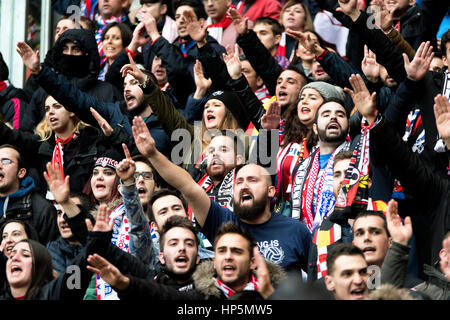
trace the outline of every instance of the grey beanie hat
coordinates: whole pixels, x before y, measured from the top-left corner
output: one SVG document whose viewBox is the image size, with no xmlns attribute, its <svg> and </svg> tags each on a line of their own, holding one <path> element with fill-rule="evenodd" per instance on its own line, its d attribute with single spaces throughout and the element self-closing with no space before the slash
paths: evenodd
<svg viewBox="0 0 450 320">
<path fill-rule="evenodd" d="M 304 89 L 309 88 L 314 89 L 319 92 L 319 93 L 325 101 L 326 101 L 332 98 L 338 99 L 342 101 L 342 103 L 345 99 L 345 95 L 343 89 L 337 86 L 333 85 L 330 84 L 323 81 L 315 81 L 309 83 L 302 87 L 302 88 L 299 94 L 299 98 L 300 98 Z"/>
</svg>

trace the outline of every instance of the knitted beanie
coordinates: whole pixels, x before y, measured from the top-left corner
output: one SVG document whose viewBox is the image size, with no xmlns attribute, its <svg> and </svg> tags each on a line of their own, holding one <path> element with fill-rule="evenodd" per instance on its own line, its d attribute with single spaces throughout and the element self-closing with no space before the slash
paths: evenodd
<svg viewBox="0 0 450 320">
<path fill-rule="evenodd" d="M 304 89 L 309 88 L 314 89 L 319 92 L 319 93 L 325 101 L 327 101 L 332 98 L 338 99 L 342 101 L 342 103 L 345 99 L 345 95 L 343 89 L 337 86 L 321 81 L 315 81 L 309 83 L 302 87 L 302 88 L 299 94 L 300 98 Z"/>
</svg>

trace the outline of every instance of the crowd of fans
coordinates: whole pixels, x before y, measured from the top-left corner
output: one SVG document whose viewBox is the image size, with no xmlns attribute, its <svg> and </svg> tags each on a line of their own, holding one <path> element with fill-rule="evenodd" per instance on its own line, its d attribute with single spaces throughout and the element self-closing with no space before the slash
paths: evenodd
<svg viewBox="0 0 450 320">
<path fill-rule="evenodd" d="M 14 71 L 0 58 L 0 227 L 2 238 L 0 248 L 0 300 L 126 300 L 147 299 L 218 300 L 309 299 L 366 300 L 450 300 L 450 75 L 448 69 L 450 58 L 449 0 L 441 0 L 199 0 L 53 0 L 51 9 L 62 16 L 56 24 L 54 43 L 48 52 L 38 52 L 29 41 L 17 43 L 17 51 L 29 73 L 23 88 L 16 88 L 7 80 Z M 72 5 L 80 6 L 82 17 L 74 20 L 67 10 Z"/>
</svg>

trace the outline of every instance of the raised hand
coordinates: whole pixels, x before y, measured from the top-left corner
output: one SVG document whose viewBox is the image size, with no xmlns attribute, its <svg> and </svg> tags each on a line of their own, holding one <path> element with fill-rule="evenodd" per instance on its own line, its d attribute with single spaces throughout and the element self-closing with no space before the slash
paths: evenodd
<svg viewBox="0 0 450 320">
<path fill-rule="evenodd" d="M 387 225 L 388 229 L 393 241 L 401 244 L 406 246 L 412 236 L 412 225 L 410 217 L 406 217 L 403 225 L 400 218 L 398 214 L 398 205 L 395 200 L 391 199 L 388 204 L 386 210 L 386 217 Z"/>
<path fill-rule="evenodd" d="M 368 49 L 367 45 L 364 45 L 364 59 L 363 59 L 361 64 L 361 68 L 364 74 L 369 81 L 376 83 L 378 80 L 380 73 L 380 66 L 377 62 L 376 60 L 376 56 L 372 51 Z"/>
<path fill-rule="evenodd" d="M 134 176 L 136 169 L 136 165 L 134 161 L 132 159 L 129 150 L 126 145 L 126 144 L 123 143 L 122 145 L 124 153 L 126 157 L 125 159 L 121 160 L 121 162 L 117 165 L 116 170 L 117 174 L 124 184 L 128 185 L 134 183 L 135 179 Z"/>
<path fill-rule="evenodd" d="M 150 37 L 145 37 L 145 36 L 147 32 L 145 24 L 141 21 L 134 30 L 132 39 L 129 45 L 128 46 L 129 50 L 130 50 L 136 53 L 138 48 L 146 45 L 151 39 Z"/>
<path fill-rule="evenodd" d="M 111 221 L 111 225 L 108 221 L 110 212 L 109 212 L 106 204 L 103 204 L 98 207 L 98 210 L 95 224 L 92 230 L 92 231 L 96 232 L 97 231 L 104 232 L 108 232 L 112 230 L 112 225 L 113 221 Z"/>
<path fill-rule="evenodd" d="M 336 10 L 337 12 L 341 12 L 345 14 L 350 17 L 353 21 L 357 20 L 360 14 L 360 13 L 357 7 L 357 0 L 338 0 L 339 6 Z"/>
<path fill-rule="evenodd" d="M 229 10 L 229 14 L 231 18 L 234 27 L 236 31 L 239 35 L 244 35 L 248 33 L 248 17 L 242 17 L 242 15 L 234 8 L 230 8 Z"/>
<path fill-rule="evenodd" d="M 139 11 L 137 15 L 141 21 L 143 23 L 149 37 L 152 41 L 154 41 L 161 35 L 158 31 L 156 21 L 154 17 L 148 12 L 145 12 Z"/>
<path fill-rule="evenodd" d="M 141 117 L 134 117 L 133 122 L 132 131 L 136 146 L 141 154 L 148 158 L 149 158 L 156 154 L 157 150 L 156 147 L 155 142 L 148 129 L 145 123 Z"/>
<path fill-rule="evenodd" d="M 394 10 L 389 11 L 385 5 L 383 0 L 374 0 L 371 2 L 372 12 L 378 14 L 376 21 L 380 23 L 379 27 L 384 31 L 382 32 L 388 33 L 393 27 L 394 14 Z"/>
<path fill-rule="evenodd" d="M 110 125 L 95 109 L 91 107 L 90 110 L 92 114 L 98 123 L 105 136 L 109 136 L 113 133 L 113 129 Z"/>
<path fill-rule="evenodd" d="M 40 60 L 39 50 L 35 52 L 33 50 L 29 45 L 24 42 L 18 42 L 17 45 L 16 51 L 18 52 L 21 57 L 24 64 L 28 69 L 30 69 L 32 73 L 39 73 L 41 69 Z"/>
<path fill-rule="evenodd" d="M 87 261 L 90 265 L 87 266 L 87 269 L 92 272 L 97 274 L 106 282 L 112 287 L 119 290 L 124 290 L 128 287 L 129 283 L 129 278 L 123 275 L 117 267 L 116 267 L 104 258 L 97 254 L 87 256 Z"/>
<path fill-rule="evenodd" d="M 266 112 L 261 118 L 261 127 L 267 130 L 278 129 L 281 118 L 281 108 L 278 102 L 277 101 L 273 101 L 268 107 L 267 111 Z"/>
<path fill-rule="evenodd" d="M 184 11 L 183 16 L 186 22 L 186 30 L 191 38 L 193 40 L 196 42 L 198 47 L 201 47 L 206 44 L 207 28 L 206 21 L 201 22 L 200 20 L 196 19 L 193 12 L 191 11 Z"/>
<path fill-rule="evenodd" d="M 432 60 L 434 56 L 433 49 L 429 41 L 425 42 L 422 42 L 417 51 L 413 59 L 410 63 L 408 56 L 403 52 L 404 65 L 408 78 L 414 81 L 419 81 L 424 77 L 428 70 Z"/>
<path fill-rule="evenodd" d="M 69 176 L 63 177 L 58 164 L 56 164 L 54 169 L 50 162 L 48 162 L 46 166 L 47 171 L 43 173 L 45 179 L 49 187 L 50 191 L 53 195 L 57 203 L 61 204 L 67 203 L 69 200 L 70 193 Z"/>
<path fill-rule="evenodd" d="M 257 271 L 257 276 L 259 284 L 257 290 L 261 294 L 264 299 L 266 299 L 274 292 L 274 288 L 270 280 L 270 274 L 265 261 L 259 251 L 257 246 L 253 247 L 253 252 L 255 268 Z"/>
<path fill-rule="evenodd" d="M 450 103 L 446 97 L 439 94 L 434 98 L 435 103 L 434 106 L 434 112 L 436 120 L 436 126 L 439 133 L 441 137 L 444 141 L 448 149 L 450 149 Z"/>
<path fill-rule="evenodd" d="M 193 69 L 194 73 L 194 79 L 196 86 L 196 90 L 194 94 L 194 99 L 198 99 L 202 98 L 210 87 L 212 83 L 212 79 L 206 79 L 204 75 L 201 62 L 197 59 Z"/>
<path fill-rule="evenodd" d="M 235 45 L 234 52 L 232 49 L 228 44 L 226 47 L 226 55 L 224 52 L 223 57 L 223 59 L 227 67 L 227 70 L 231 78 L 235 80 L 241 77 L 242 75 L 242 67 L 241 62 L 239 58 L 239 47 L 236 43 Z"/>
<path fill-rule="evenodd" d="M 375 118 L 377 113 L 376 106 L 376 94 L 375 92 L 371 94 L 367 88 L 362 78 L 359 74 L 353 75 L 349 77 L 349 81 L 352 86 L 353 90 L 347 89 L 349 88 L 344 88 L 344 91 L 350 94 L 355 106 L 360 113 L 365 117 L 369 123 L 372 123 Z"/>
<path fill-rule="evenodd" d="M 128 74 L 132 75 L 135 79 L 139 81 L 139 83 L 143 83 L 146 79 L 147 77 L 137 66 L 135 62 L 130 53 L 128 53 L 130 64 L 127 64 L 122 67 L 120 71 L 123 77 L 125 78 Z"/>
</svg>

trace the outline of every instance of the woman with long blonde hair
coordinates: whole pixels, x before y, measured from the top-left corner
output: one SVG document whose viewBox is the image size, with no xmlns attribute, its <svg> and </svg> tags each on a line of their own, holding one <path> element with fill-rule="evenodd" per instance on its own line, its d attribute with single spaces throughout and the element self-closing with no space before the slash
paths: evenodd
<svg viewBox="0 0 450 320">
<path fill-rule="evenodd" d="M 42 174 L 46 169 L 46 165 L 49 161 L 54 168 L 58 164 L 63 177 L 70 176 L 70 189 L 75 192 L 81 192 L 83 187 L 89 179 L 92 168 L 98 156 L 108 149 L 113 148 L 122 152 L 121 142 L 129 144 L 130 136 L 119 128 L 111 131 L 110 136 L 105 136 L 102 131 L 86 124 L 79 120 L 75 114 L 66 110 L 63 106 L 50 95 L 44 94 L 39 99 L 42 103 L 45 114 L 43 120 L 35 127 L 35 134 L 9 128 L 6 124 L 0 122 L 0 144 L 11 144 L 27 151 L 22 155 L 27 161 L 30 167 L 29 174 L 34 180 L 38 191 L 44 195 L 47 190 L 47 186 Z M 47 198 L 52 200 L 52 195 L 47 192 Z"/>
</svg>

